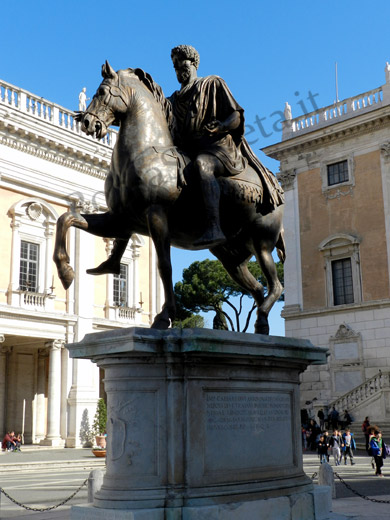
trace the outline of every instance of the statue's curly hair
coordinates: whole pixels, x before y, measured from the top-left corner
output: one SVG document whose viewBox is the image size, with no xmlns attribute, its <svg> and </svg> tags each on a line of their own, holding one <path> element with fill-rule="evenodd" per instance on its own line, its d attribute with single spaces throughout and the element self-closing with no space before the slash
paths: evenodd
<svg viewBox="0 0 390 520">
<path fill-rule="evenodd" d="M 171 51 L 171 56 L 172 60 L 175 55 L 177 56 L 191 61 L 196 69 L 198 69 L 199 65 L 200 59 L 199 53 L 197 52 L 195 48 L 189 45 L 181 45 L 174 47 Z"/>
</svg>

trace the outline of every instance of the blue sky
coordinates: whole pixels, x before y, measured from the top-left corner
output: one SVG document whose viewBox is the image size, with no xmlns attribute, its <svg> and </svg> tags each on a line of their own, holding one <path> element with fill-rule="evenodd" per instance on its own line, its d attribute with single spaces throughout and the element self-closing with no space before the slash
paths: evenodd
<svg viewBox="0 0 390 520">
<path fill-rule="evenodd" d="M 335 62 L 338 62 L 338 83 L 340 100 L 384 84 L 384 69 L 386 61 L 390 61 L 389 29 L 390 3 L 383 0 L 370 4 L 362 0 L 326 1 L 277 1 L 249 0 L 242 2 L 227 0 L 200 0 L 196 2 L 151 0 L 144 2 L 121 0 L 112 3 L 100 0 L 19 1 L 2 9 L 0 78 L 70 109 L 77 109 L 78 94 L 85 85 L 88 96 L 92 96 L 101 80 L 100 71 L 103 61 L 108 58 L 113 68 L 140 67 L 149 72 L 169 96 L 178 86 L 170 58 L 170 48 L 183 43 L 192 44 L 200 53 L 199 75 L 217 74 L 225 79 L 237 100 L 244 107 L 249 141 L 261 160 L 274 171 L 278 171 L 278 163 L 264 156 L 260 149 L 281 139 L 279 119 L 286 100 L 291 104 L 293 117 L 318 107 L 332 104 L 335 99 Z M 179 279 L 183 268 L 195 259 L 205 258 L 207 253 L 174 252 L 175 279 Z M 285 333 L 279 304 L 271 314 L 271 333 L 278 335 Z"/>
</svg>

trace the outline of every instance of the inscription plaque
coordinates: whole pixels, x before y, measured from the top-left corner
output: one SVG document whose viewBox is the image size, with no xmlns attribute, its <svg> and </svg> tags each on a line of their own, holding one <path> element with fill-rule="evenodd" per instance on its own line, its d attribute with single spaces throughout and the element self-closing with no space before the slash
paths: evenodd
<svg viewBox="0 0 390 520">
<path fill-rule="evenodd" d="M 336 343 L 334 346 L 334 356 L 336 360 L 341 359 L 358 359 L 359 357 L 358 344 L 356 343 Z"/>
<path fill-rule="evenodd" d="M 275 465 L 293 464 L 293 448 L 291 435 L 285 435 L 292 429 L 292 403 L 290 394 L 281 392 L 239 391 L 235 392 L 213 391 L 204 391 L 205 405 L 205 472 L 210 472 L 234 469 L 249 470 L 253 468 Z"/>
</svg>

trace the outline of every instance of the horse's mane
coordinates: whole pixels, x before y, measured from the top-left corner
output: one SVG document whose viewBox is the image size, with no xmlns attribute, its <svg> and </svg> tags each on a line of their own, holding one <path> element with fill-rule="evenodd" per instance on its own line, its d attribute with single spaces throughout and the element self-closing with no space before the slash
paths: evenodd
<svg viewBox="0 0 390 520">
<path fill-rule="evenodd" d="M 175 125 L 174 122 L 174 117 L 170 101 L 166 98 L 160 85 L 157 84 L 153 79 L 150 74 L 139 68 L 134 69 L 130 69 L 147 88 L 152 94 L 161 107 L 165 115 L 170 133 L 172 134 Z"/>
</svg>

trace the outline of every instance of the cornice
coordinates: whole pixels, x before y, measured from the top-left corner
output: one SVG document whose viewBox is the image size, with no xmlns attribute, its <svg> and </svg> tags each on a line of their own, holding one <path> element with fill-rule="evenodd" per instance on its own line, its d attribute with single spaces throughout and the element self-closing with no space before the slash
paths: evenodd
<svg viewBox="0 0 390 520">
<path fill-rule="evenodd" d="M 53 145 L 47 148 L 35 143 L 28 143 L 2 135 L 0 135 L 0 144 L 34 156 L 86 174 L 103 180 L 105 179 L 108 172 L 109 166 L 108 162 L 97 169 L 90 164 L 72 156 L 68 156 L 64 153 L 60 154 L 57 153 L 63 151 L 60 147 L 55 145 L 55 143 L 49 143 Z"/>
<path fill-rule="evenodd" d="M 20 321 L 26 321 L 33 322 L 59 324 L 70 324 L 74 325 L 77 321 L 77 316 L 73 315 L 66 315 L 62 313 L 57 313 L 59 314 L 44 312 L 30 311 L 26 311 L 26 309 L 22 309 L 9 306 L 0 306 L 0 319 L 14 319 Z"/>
<path fill-rule="evenodd" d="M 34 156 L 86 174 L 104 180 L 108 172 L 111 160 L 112 149 L 107 146 L 78 135 L 67 132 L 63 129 L 49 126 L 43 121 L 25 121 L 21 119 L 6 117 L 0 111 L 0 144 Z"/>
<path fill-rule="evenodd" d="M 390 126 L 390 104 L 377 110 L 344 121 L 338 122 L 333 125 L 300 135 L 261 149 L 266 155 L 280 161 L 292 155 L 315 150 L 336 141 L 338 142 L 347 140 L 358 135 L 362 135 L 376 131 Z"/>
<path fill-rule="evenodd" d="M 292 320 L 303 319 L 322 316 L 335 315 L 347 313 L 358 313 L 359 311 L 363 311 L 381 309 L 390 309 L 390 299 L 388 300 L 383 300 L 368 302 L 361 302 L 357 304 L 343 305 L 333 307 L 329 307 L 313 310 L 299 310 L 299 305 L 291 305 L 286 311 L 282 310 L 282 317 L 287 321 Z"/>
</svg>

